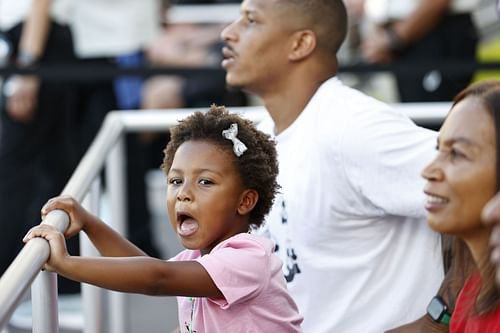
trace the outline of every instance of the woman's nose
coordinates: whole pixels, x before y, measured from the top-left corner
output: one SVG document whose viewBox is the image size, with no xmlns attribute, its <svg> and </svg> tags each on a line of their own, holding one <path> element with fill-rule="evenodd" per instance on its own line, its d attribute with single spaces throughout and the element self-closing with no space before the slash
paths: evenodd
<svg viewBox="0 0 500 333">
<path fill-rule="evenodd" d="M 442 179 L 443 175 L 443 172 L 439 165 L 438 161 L 438 157 L 435 158 L 435 159 L 422 170 L 421 176 L 425 179 L 429 181 L 436 181 Z"/>
</svg>

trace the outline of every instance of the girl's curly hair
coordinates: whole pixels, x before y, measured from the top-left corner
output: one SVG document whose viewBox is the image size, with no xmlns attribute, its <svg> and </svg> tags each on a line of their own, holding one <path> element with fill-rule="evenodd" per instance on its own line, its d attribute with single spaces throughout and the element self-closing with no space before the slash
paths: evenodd
<svg viewBox="0 0 500 333">
<path fill-rule="evenodd" d="M 279 188 L 277 181 L 278 165 L 275 143 L 270 136 L 256 129 L 253 123 L 237 114 L 228 112 L 223 106 L 212 105 L 208 112 L 196 112 L 179 122 L 179 124 L 171 129 L 171 138 L 164 151 L 164 158 L 162 166 L 163 171 L 167 174 L 171 167 L 177 149 L 186 141 L 208 141 L 228 152 L 234 157 L 234 165 L 238 170 L 245 187 L 256 190 L 259 196 L 258 202 L 250 214 L 250 226 L 257 229 L 263 222 L 265 216 L 271 208 L 276 194 Z M 237 138 L 249 148 L 238 158 L 233 151 L 233 142 L 222 136 L 222 131 L 227 129 L 235 122 L 238 126 Z"/>
</svg>

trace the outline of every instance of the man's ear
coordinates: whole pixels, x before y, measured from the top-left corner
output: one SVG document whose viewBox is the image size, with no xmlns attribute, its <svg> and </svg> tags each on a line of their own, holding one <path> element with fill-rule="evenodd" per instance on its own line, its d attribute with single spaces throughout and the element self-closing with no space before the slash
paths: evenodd
<svg viewBox="0 0 500 333">
<path fill-rule="evenodd" d="M 315 33 L 311 30 L 301 30 L 296 32 L 292 36 L 292 47 L 288 58 L 292 61 L 302 60 L 308 56 L 313 52 L 316 47 L 317 43 L 317 38 Z"/>
<path fill-rule="evenodd" d="M 251 211 L 255 206 L 258 201 L 259 196 L 257 191 L 252 189 L 248 189 L 243 192 L 243 193 L 241 197 L 240 203 L 238 207 L 238 213 L 241 215 L 245 215 L 250 213 Z"/>
</svg>

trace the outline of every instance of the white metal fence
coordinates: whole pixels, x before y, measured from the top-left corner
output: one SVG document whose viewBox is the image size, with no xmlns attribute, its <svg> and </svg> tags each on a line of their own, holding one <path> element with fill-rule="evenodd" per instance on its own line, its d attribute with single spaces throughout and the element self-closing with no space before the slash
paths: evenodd
<svg viewBox="0 0 500 333">
<path fill-rule="evenodd" d="M 126 229 L 125 202 L 126 184 L 123 172 L 124 158 L 124 133 L 129 132 L 152 131 L 166 131 L 181 119 L 192 113 L 196 109 L 172 109 L 157 111 L 132 111 L 110 112 L 106 118 L 101 129 L 61 194 L 71 195 L 89 209 L 95 212 L 99 199 L 99 175 L 104 166 L 106 171 L 107 187 L 111 208 L 111 226 L 124 235 Z M 50 249 L 46 240 L 38 238 L 27 243 L 0 279 L 0 330 L 5 327 L 22 296 L 30 285 L 33 311 L 33 332 L 42 333 L 51 333 L 58 332 L 57 294 L 57 286 L 55 273 L 39 271 L 48 258 Z M 111 293 L 109 311 L 105 310 L 101 303 L 100 290 L 94 287 L 83 284 L 82 289 L 84 324 L 84 333 L 103 332 L 102 321 L 105 316 L 110 325 L 107 331 L 115 333 L 124 333 L 128 330 L 124 326 L 125 312 L 122 293 Z M 415 103 L 395 105 L 418 123 L 440 123 L 450 108 L 450 103 Z M 60 231 L 64 231 L 68 224 L 68 215 L 62 211 L 51 211 L 42 223 L 53 225 Z M 262 107 L 234 107 L 229 109 L 233 112 L 237 112 L 254 121 L 262 119 L 265 113 Z M 82 255 L 95 255 L 95 249 L 91 248 L 88 240 L 82 238 Z"/>
</svg>

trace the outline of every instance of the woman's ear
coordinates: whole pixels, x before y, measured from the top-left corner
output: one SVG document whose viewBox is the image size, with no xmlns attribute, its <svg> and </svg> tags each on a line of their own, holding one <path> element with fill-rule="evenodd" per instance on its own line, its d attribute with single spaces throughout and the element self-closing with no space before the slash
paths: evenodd
<svg viewBox="0 0 500 333">
<path fill-rule="evenodd" d="M 251 211 L 255 206 L 258 201 L 259 196 L 257 191 L 252 189 L 249 189 L 244 191 L 241 197 L 240 203 L 238 207 L 238 213 L 241 215 L 245 215 L 250 213 Z"/>
<path fill-rule="evenodd" d="M 294 61 L 301 60 L 305 58 L 311 54 L 314 50 L 316 48 L 317 42 L 316 34 L 311 30 L 301 30 L 294 33 L 292 37 L 292 46 L 291 50 L 289 54 L 289 60 Z"/>
</svg>

